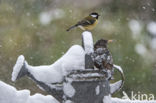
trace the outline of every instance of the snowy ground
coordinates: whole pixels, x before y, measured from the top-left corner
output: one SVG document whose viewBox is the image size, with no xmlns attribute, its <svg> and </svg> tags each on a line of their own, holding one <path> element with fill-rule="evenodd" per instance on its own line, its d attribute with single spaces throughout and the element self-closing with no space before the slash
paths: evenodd
<svg viewBox="0 0 156 103">
<path fill-rule="evenodd" d="M 14 87 L 7 84 L 1 81 L 0 82 L 0 95 L 1 93 L 0 98 L 0 103 L 59 103 L 56 99 L 49 95 L 45 96 L 41 94 L 37 93 L 36 94 L 31 96 L 30 93 L 30 91 L 28 90 L 19 90 L 19 91 L 14 88 Z"/>
<path fill-rule="evenodd" d="M 34 95 L 30 95 L 30 91 L 28 90 L 19 90 L 19 91 L 14 87 L 7 84 L 1 81 L 0 82 L 0 94 L 1 92 L 0 99 L 0 103 L 59 103 L 55 98 L 50 95 L 45 96 L 41 94 L 37 93 Z M 112 103 L 156 103 L 156 101 L 137 101 L 139 100 L 133 101 L 125 99 L 115 98 L 111 98 Z M 109 103 L 111 103 L 110 100 Z"/>
</svg>

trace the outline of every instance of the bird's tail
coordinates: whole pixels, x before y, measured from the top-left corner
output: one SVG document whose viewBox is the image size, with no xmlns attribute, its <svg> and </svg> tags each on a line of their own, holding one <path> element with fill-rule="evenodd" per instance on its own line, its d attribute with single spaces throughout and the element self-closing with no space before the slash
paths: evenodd
<svg viewBox="0 0 156 103">
<path fill-rule="evenodd" d="M 79 25 L 76 25 L 72 26 L 65 31 L 69 31 L 74 28 L 78 26 Z"/>
</svg>

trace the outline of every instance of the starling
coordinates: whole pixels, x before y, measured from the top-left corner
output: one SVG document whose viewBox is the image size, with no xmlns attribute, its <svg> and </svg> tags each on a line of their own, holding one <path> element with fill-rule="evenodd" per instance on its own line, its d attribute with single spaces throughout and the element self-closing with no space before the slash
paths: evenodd
<svg viewBox="0 0 156 103">
<path fill-rule="evenodd" d="M 112 76 L 114 70 L 113 69 L 113 59 L 111 54 L 107 47 L 107 44 L 110 42 L 112 42 L 112 40 L 107 40 L 101 39 L 97 41 L 94 45 L 94 52 L 92 56 L 94 63 L 95 67 L 98 68 L 98 69 L 106 72 L 108 78 L 110 79 Z"/>
</svg>

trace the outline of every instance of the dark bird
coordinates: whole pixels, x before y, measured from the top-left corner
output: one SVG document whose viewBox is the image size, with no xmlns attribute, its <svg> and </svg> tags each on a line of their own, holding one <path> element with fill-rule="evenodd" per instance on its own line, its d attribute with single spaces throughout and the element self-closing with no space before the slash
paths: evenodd
<svg viewBox="0 0 156 103">
<path fill-rule="evenodd" d="M 107 44 L 113 41 L 114 40 L 108 40 L 100 39 L 102 40 L 98 40 L 94 45 L 94 52 L 92 56 L 94 63 L 95 67 L 99 69 L 100 70 L 107 72 L 107 75 L 109 79 L 111 78 L 114 70 L 113 69 L 113 59 L 111 54 L 107 47 Z"/>
<path fill-rule="evenodd" d="M 67 29 L 67 31 L 69 31 L 74 28 L 78 27 L 82 29 L 83 30 L 93 30 L 91 29 L 95 28 L 96 24 L 97 26 L 99 16 L 100 16 L 98 13 L 94 12 L 90 14 L 88 14 L 90 15 L 86 17 L 82 20 L 78 22 L 74 25 Z"/>
</svg>

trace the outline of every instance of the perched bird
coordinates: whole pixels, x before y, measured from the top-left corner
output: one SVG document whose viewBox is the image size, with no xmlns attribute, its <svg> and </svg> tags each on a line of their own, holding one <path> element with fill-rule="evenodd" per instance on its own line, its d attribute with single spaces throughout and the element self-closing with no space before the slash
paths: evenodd
<svg viewBox="0 0 156 103">
<path fill-rule="evenodd" d="M 114 71 L 113 66 L 113 59 L 111 54 L 107 47 L 107 44 L 111 42 L 113 42 L 113 40 L 108 40 L 100 39 L 102 40 L 98 40 L 94 45 L 94 52 L 92 56 L 94 63 L 95 67 L 99 69 L 100 70 L 105 71 L 107 74 L 107 76 L 110 80 Z"/>
<path fill-rule="evenodd" d="M 70 27 L 70 28 L 67 29 L 67 31 L 69 31 L 74 28 L 79 27 L 83 30 L 91 30 L 95 27 L 98 22 L 98 19 L 100 15 L 98 13 L 94 12 L 90 14 L 88 14 L 90 15 L 84 18 L 84 19 L 80 21 L 76 24 L 75 25 Z"/>
</svg>

